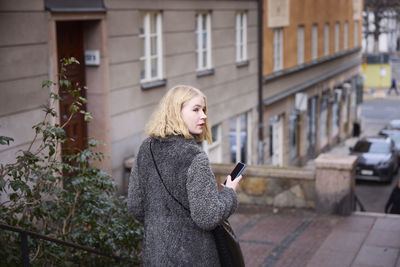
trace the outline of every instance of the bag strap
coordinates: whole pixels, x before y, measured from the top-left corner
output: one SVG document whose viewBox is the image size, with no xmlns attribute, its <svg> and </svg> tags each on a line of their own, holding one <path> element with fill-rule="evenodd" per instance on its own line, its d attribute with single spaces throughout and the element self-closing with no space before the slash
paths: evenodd
<svg viewBox="0 0 400 267">
<path fill-rule="evenodd" d="M 170 196 L 179 204 L 186 210 L 189 212 L 191 211 L 183 205 L 168 189 L 162 178 L 161 174 L 156 163 L 153 152 L 152 148 L 153 140 L 154 139 L 151 139 L 150 144 L 150 150 L 153 161 L 154 164 L 159 177 L 164 187 Z"/>
</svg>

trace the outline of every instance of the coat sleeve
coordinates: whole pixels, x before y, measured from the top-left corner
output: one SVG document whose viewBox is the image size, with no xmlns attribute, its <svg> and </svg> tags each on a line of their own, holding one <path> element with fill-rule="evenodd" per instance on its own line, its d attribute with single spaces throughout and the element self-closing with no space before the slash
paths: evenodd
<svg viewBox="0 0 400 267">
<path fill-rule="evenodd" d="M 201 228 L 205 230 L 212 230 L 221 222 L 229 217 L 237 208 L 237 196 L 235 191 L 230 188 L 223 188 L 219 193 L 215 178 L 213 174 L 206 154 L 202 152 L 195 157 L 188 169 L 188 176 L 186 185 L 191 216 L 194 222 Z"/>
<path fill-rule="evenodd" d="M 134 163 L 134 165 L 131 171 L 129 182 L 128 197 L 128 209 L 131 214 L 139 221 L 143 223 L 144 219 L 143 193 L 143 188 L 141 188 L 140 179 L 138 175 L 138 167 L 137 158 Z"/>
</svg>

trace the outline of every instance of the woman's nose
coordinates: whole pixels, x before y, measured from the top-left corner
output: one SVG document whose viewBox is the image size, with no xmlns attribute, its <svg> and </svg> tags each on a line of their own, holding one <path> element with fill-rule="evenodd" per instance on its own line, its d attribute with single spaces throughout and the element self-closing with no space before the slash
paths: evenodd
<svg viewBox="0 0 400 267">
<path fill-rule="evenodd" d="M 202 119 L 206 119 L 207 117 L 205 113 L 204 112 L 203 110 L 201 116 Z"/>
</svg>

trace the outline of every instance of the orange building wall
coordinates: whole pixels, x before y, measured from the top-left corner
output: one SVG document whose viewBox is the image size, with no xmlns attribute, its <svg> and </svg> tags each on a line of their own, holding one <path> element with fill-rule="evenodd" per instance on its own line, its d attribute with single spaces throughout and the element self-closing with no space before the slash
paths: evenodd
<svg viewBox="0 0 400 267">
<path fill-rule="evenodd" d="M 343 52 L 344 47 L 343 38 L 345 21 L 348 21 L 348 50 L 354 48 L 354 37 L 353 2 L 352 0 L 289 0 L 290 7 L 289 10 L 290 13 L 289 26 L 283 27 L 283 70 L 297 66 L 297 60 L 298 26 L 304 25 L 304 63 L 312 61 L 312 28 L 313 24 L 318 24 L 318 59 L 324 58 L 324 28 L 325 23 L 329 23 L 329 40 L 330 44 L 329 51 L 329 55 L 334 55 L 335 33 L 335 25 L 338 21 L 340 26 L 339 35 L 339 52 Z M 264 16 L 263 21 L 264 25 L 263 40 L 263 76 L 273 73 L 273 38 L 274 28 L 268 28 L 268 0 L 264 0 Z M 358 20 L 358 47 L 361 43 L 362 20 Z"/>
</svg>

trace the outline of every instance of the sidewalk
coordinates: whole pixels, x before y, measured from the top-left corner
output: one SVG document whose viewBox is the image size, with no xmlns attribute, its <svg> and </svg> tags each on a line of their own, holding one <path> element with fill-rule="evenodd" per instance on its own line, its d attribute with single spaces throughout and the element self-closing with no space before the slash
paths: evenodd
<svg viewBox="0 0 400 267">
<path fill-rule="evenodd" d="M 391 266 L 395 267 L 400 266 L 400 261 L 399 257 L 400 249 L 400 215 L 389 215 L 373 213 L 368 213 L 356 212 L 351 216 L 343 218 L 337 225 L 309 262 L 307 266 L 311 267 L 328 266 Z"/>
<path fill-rule="evenodd" d="M 238 210 L 229 220 L 239 239 L 247 267 L 265 266 L 272 267 L 292 266 L 297 267 L 375 267 L 379 266 L 386 267 L 400 267 L 400 215 L 393 215 L 365 212 L 354 212 L 351 216 L 323 215 L 317 214 L 314 210 L 292 209 L 275 210 L 271 207 L 251 206 L 241 205 Z M 329 153 L 340 155 L 347 155 L 349 146 L 354 145 L 358 138 L 354 137 L 345 140 L 330 150 Z M 364 93 L 364 100 L 379 98 L 390 100 L 400 98 L 396 94 L 387 95 L 387 89 L 369 91 Z M 314 161 L 310 160 L 304 168 L 314 168 Z"/>
<path fill-rule="evenodd" d="M 389 96 L 388 93 L 389 89 L 387 88 L 376 89 L 368 88 L 364 88 L 363 98 L 364 100 L 368 100 L 376 98 L 393 99 L 400 99 L 400 88 L 397 89 L 399 93 L 399 95 L 397 95 L 393 90 Z"/>
<path fill-rule="evenodd" d="M 317 267 L 336 266 L 341 267 L 370 266 L 387 266 L 400 267 L 400 216 L 371 213 L 355 213 L 348 217 L 332 215 L 319 215 L 312 210 L 296 209 L 274 210 L 270 207 L 250 206 L 240 206 L 238 211 L 229 219 L 240 241 L 245 260 L 246 266 L 250 267 L 257 266 L 302 266 Z"/>
</svg>

